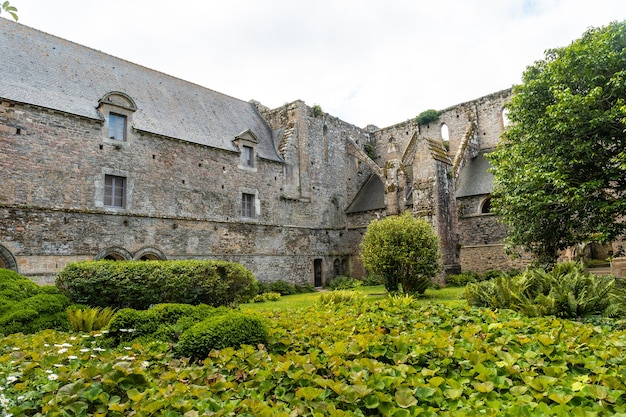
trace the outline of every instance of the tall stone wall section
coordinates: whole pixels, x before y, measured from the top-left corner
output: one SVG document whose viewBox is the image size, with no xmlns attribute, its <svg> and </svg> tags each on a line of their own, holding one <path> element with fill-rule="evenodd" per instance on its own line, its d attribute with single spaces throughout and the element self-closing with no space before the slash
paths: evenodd
<svg viewBox="0 0 626 417">
<path fill-rule="evenodd" d="M 259 279 L 269 281 L 281 279 L 313 283 L 313 259 L 323 260 L 324 282 L 332 277 L 336 259 L 354 254 L 359 238 L 347 228 L 343 210 L 359 186 L 362 176 L 344 150 L 342 134 L 349 130 L 337 119 L 325 121 L 326 144 L 322 147 L 324 130 L 318 119 L 297 115 L 295 119 L 307 148 L 307 166 L 301 168 L 309 178 L 305 198 L 294 199 L 287 195 L 284 164 L 257 158 L 255 172 L 239 169 L 240 154 L 129 130 L 126 143 L 114 143 L 106 138 L 102 122 L 17 103 L 3 102 L 0 111 L 0 165 L 4 170 L 0 207 L 0 243 L 16 258 L 19 272 L 47 282 L 69 262 L 92 259 L 110 247 L 120 248 L 132 255 L 148 248 L 170 259 L 215 258 L 237 260 L 252 270 Z M 106 173 L 127 176 L 127 207 L 123 210 L 109 209 L 102 205 L 103 179 Z M 241 217 L 241 189 L 258 192 L 259 210 L 255 220 Z M 367 139 L 367 134 L 354 128 L 355 140 Z"/>
</svg>

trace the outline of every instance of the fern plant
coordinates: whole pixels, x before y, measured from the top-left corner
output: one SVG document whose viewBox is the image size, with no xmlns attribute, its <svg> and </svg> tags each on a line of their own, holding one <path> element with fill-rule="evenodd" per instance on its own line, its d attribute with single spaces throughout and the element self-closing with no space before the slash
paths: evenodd
<svg viewBox="0 0 626 417">
<path fill-rule="evenodd" d="M 106 327 L 115 313 L 115 310 L 108 307 L 103 308 L 99 307 L 88 307 L 82 308 L 72 307 L 67 310 L 68 319 L 69 319 L 72 330 L 79 332 L 87 332 L 96 331 Z"/>
<path fill-rule="evenodd" d="M 468 284 L 464 293 L 469 305 L 499 309 L 512 309 L 531 317 L 551 315 L 572 319 L 601 314 L 614 316 L 626 314 L 626 302 L 622 301 L 625 290 L 616 288 L 614 278 L 591 275 L 582 264 L 570 262 L 556 265 L 550 272 L 540 269 L 528 269 L 522 273 L 511 277 L 504 275 L 490 281 Z"/>
</svg>

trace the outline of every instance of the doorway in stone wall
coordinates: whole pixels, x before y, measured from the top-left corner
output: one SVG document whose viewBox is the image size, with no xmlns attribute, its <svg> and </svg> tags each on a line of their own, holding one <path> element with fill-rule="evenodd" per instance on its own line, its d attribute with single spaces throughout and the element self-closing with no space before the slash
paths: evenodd
<svg viewBox="0 0 626 417">
<path fill-rule="evenodd" d="M 322 277 L 322 259 L 315 259 L 314 262 L 314 286 L 317 287 L 321 287 L 323 286 Z"/>
</svg>

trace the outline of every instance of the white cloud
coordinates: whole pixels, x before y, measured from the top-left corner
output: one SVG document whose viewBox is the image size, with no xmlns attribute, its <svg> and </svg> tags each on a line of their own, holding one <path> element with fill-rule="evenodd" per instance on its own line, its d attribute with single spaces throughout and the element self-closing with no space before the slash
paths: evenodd
<svg viewBox="0 0 626 417">
<path fill-rule="evenodd" d="M 591 26 L 600 26 L 626 18 L 626 3 L 622 0 L 445 0 L 431 1 L 401 0 L 317 0 L 313 2 L 286 0 L 221 0 L 165 2 L 161 0 L 111 0 L 97 3 L 80 0 L 12 0 L 24 24 L 244 100 L 255 99 L 272 108 L 300 98 L 310 105 L 320 104 L 325 111 L 361 127 L 371 122 L 381 127 L 403 121 L 429 108 L 440 109 L 506 88 L 520 81 L 524 68 L 542 57 L 545 49 L 567 45 Z"/>
</svg>

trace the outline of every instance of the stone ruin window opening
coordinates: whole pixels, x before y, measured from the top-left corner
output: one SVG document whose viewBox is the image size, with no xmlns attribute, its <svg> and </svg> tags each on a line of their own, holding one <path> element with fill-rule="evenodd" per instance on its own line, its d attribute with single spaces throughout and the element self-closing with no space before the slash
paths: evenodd
<svg viewBox="0 0 626 417">
<path fill-rule="evenodd" d="M 487 197 L 481 204 L 480 209 L 480 213 L 483 214 L 491 214 L 491 197 Z"/>
<path fill-rule="evenodd" d="M 323 129 L 323 153 L 324 161 L 328 163 L 329 158 L 328 137 L 328 126 L 324 124 Z"/>
<path fill-rule="evenodd" d="M 449 140 L 449 129 L 448 127 L 444 122 L 441 126 L 441 137 L 444 142 L 448 142 Z"/>
<path fill-rule="evenodd" d="M 502 117 L 502 124 L 505 129 L 510 123 L 510 120 L 508 116 L 509 114 L 509 110 L 508 108 L 504 108 L 502 111 L 501 115 Z"/>
</svg>

